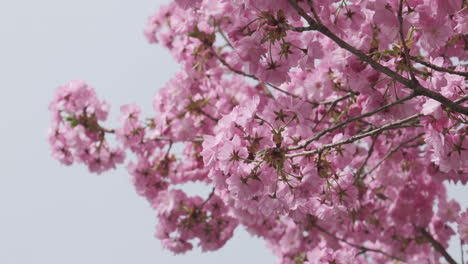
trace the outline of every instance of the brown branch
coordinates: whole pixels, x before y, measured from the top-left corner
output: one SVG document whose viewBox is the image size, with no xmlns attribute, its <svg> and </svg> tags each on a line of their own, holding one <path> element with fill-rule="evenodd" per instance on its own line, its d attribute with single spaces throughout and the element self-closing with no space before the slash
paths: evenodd
<svg viewBox="0 0 468 264">
<path fill-rule="evenodd" d="M 332 127 L 324 130 L 322 131 L 312 138 L 308 140 L 304 143 L 296 147 L 288 149 L 289 151 L 294 150 L 296 150 L 307 147 L 310 143 L 319 139 L 324 135 L 327 133 L 334 131 L 354 121 L 362 119 L 373 115 L 377 113 L 385 110 L 391 107 L 402 103 L 411 99 L 415 97 L 415 95 L 411 95 L 407 96 L 400 99 L 369 112 L 363 114 L 352 118 L 347 119 L 347 120 Z"/>
<path fill-rule="evenodd" d="M 258 79 L 256 76 L 249 74 L 246 73 L 240 70 L 238 70 L 234 68 L 229 64 L 227 63 L 225 59 L 216 52 L 213 47 L 211 49 L 214 56 L 227 68 L 231 71 L 237 74 L 253 79 L 258 81 Z"/>
<path fill-rule="evenodd" d="M 173 140 L 169 141 L 169 145 L 165 155 L 165 159 L 169 159 L 168 158 L 170 154 L 170 150 L 171 151 L 173 145 L 173 141 L 171 141 Z"/>
<path fill-rule="evenodd" d="M 240 70 L 238 70 L 234 68 L 228 63 L 227 63 L 225 59 L 215 51 L 213 47 L 212 48 L 212 52 L 215 57 L 227 68 L 231 71 L 237 74 L 250 78 L 254 80 L 259 81 L 259 79 L 254 75 L 248 74 Z M 276 86 L 272 84 L 268 83 L 265 84 L 267 85 L 274 89 L 278 91 L 294 98 L 298 98 L 300 97 L 287 91 L 283 90 Z M 311 103 L 312 105 L 312 102 L 308 102 Z"/>
<path fill-rule="evenodd" d="M 180 141 L 175 141 L 168 137 L 158 136 L 153 138 L 147 139 L 150 140 L 161 141 L 178 142 L 196 142 L 198 143 L 203 142 L 203 138 L 201 138 L 201 137 L 190 140 Z"/>
<path fill-rule="evenodd" d="M 237 74 L 250 78 L 254 80 L 259 81 L 259 80 L 255 75 L 249 74 L 246 73 L 240 70 L 238 70 L 233 67 L 220 55 L 212 48 L 212 52 L 215 57 L 229 70 Z M 265 83 L 265 84 L 273 89 L 278 91 L 294 98 L 302 100 L 314 106 L 317 106 L 321 104 L 329 104 L 334 102 L 335 101 L 325 102 L 316 102 L 300 98 L 300 96 L 294 94 L 284 90 L 270 83 Z M 350 93 L 338 99 L 340 101 L 350 97 L 352 95 L 354 95 L 358 93 L 351 92 Z"/>
<path fill-rule="evenodd" d="M 428 89 L 422 86 L 418 83 L 408 79 L 387 67 L 377 62 L 360 50 L 355 48 L 330 31 L 327 27 L 322 24 L 318 24 L 293 0 L 288 0 L 291 6 L 309 23 L 309 27 L 301 27 L 293 28 L 291 29 L 298 32 L 311 31 L 318 31 L 334 41 L 339 46 L 347 50 L 368 64 L 376 70 L 385 74 L 394 80 L 413 90 L 415 94 L 425 96 L 433 99 L 456 112 L 461 113 L 468 116 L 468 108 L 457 104 L 439 93 Z"/>
<path fill-rule="evenodd" d="M 316 129 L 329 114 L 333 111 L 334 111 L 336 106 L 340 100 L 336 100 L 332 102 L 331 105 L 325 114 L 318 120 L 312 129 L 312 130 L 314 133 Z"/>
<path fill-rule="evenodd" d="M 359 168 L 356 173 L 356 177 L 355 180 L 359 179 L 364 170 L 365 166 L 366 166 L 368 161 L 373 153 L 375 144 L 379 135 L 380 134 L 374 134 L 376 135 L 372 137 L 372 141 L 368 151 L 368 153 L 364 161 Z"/>
<path fill-rule="evenodd" d="M 219 25 L 219 23 L 217 26 L 218 32 L 224 40 L 228 46 L 232 48 L 233 50 L 234 48 L 227 36 L 226 36 Z"/>
<path fill-rule="evenodd" d="M 406 40 L 404 36 L 403 27 L 403 0 L 399 1 L 398 13 L 399 29 L 399 33 L 403 48 L 403 52 L 405 60 L 405 62 L 408 68 L 408 70 L 410 74 L 411 80 L 416 83 L 417 83 L 417 81 L 413 71 L 413 67 L 412 67 L 409 53 L 409 49 L 406 43 Z"/>
<path fill-rule="evenodd" d="M 386 130 L 402 128 L 399 126 L 404 124 L 415 120 L 424 115 L 421 114 L 417 114 L 398 121 L 384 125 L 375 129 L 351 137 L 334 143 L 326 144 L 314 150 L 309 151 L 305 151 L 297 153 L 286 155 L 287 158 L 291 158 L 308 155 L 312 155 L 323 152 L 324 150 L 336 147 L 342 145 L 351 143 L 363 138 L 377 134 L 382 132 Z"/>
<path fill-rule="evenodd" d="M 418 63 L 419 63 L 427 67 L 440 72 L 444 72 L 456 75 L 464 76 L 462 77 L 468 78 L 468 72 L 464 72 L 458 71 L 443 67 L 441 67 L 425 61 L 415 56 L 411 56 L 410 58 Z"/>
<path fill-rule="evenodd" d="M 463 264 L 465 263 L 464 258 L 464 253 L 463 246 L 464 244 L 462 239 L 460 239 L 460 248 L 461 258 L 462 264 Z"/>
<path fill-rule="evenodd" d="M 389 258 L 405 263 L 407 261 L 406 260 L 383 251 L 379 249 L 376 249 L 370 248 L 350 242 L 343 238 L 341 238 L 328 231 L 315 223 L 314 222 L 313 226 L 320 231 L 325 234 L 333 238 L 359 250 L 363 252 L 371 252 L 378 253 L 384 255 Z"/>
<path fill-rule="evenodd" d="M 462 103 L 468 100 L 468 95 L 464 95 L 464 96 L 456 100 L 455 99 L 455 103 Z"/>
<path fill-rule="evenodd" d="M 205 206 L 208 201 L 213 197 L 215 192 L 215 188 L 213 187 L 209 195 L 208 196 L 202 203 L 199 207 L 201 209 Z"/>
<path fill-rule="evenodd" d="M 311 27 L 315 27 L 311 30 L 317 30 L 318 29 L 318 25 L 322 25 L 321 24 L 317 24 L 305 11 L 305 10 L 300 7 L 299 6 L 294 0 L 288 0 L 289 4 L 298 12 L 301 17 L 303 17 L 308 23 L 310 28 Z M 310 29 L 301 28 L 306 30 L 302 30 L 305 31 L 310 30 Z"/>
<path fill-rule="evenodd" d="M 200 108 L 198 109 L 195 110 L 195 111 L 200 114 L 205 116 L 210 119 L 216 123 L 220 120 L 219 119 L 214 117 L 211 115 L 207 113 Z"/>
<path fill-rule="evenodd" d="M 314 104 L 319 105 L 335 104 L 341 101 L 351 97 L 355 95 L 357 95 L 360 93 L 351 92 L 347 94 L 338 98 L 326 101 L 318 102 L 313 102 Z"/>
<path fill-rule="evenodd" d="M 370 174 L 378 168 L 383 162 L 389 158 L 396 152 L 407 144 L 419 138 L 425 134 L 423 133 L 421 133 L 416 136 L 402 142 L 397 146 L 390 150 L 375 166 L 362 176 L 362 178 L 364 178 L 368 175 Z"/>
<path fill-rule="evenodd" d="M 450 255 L 445 249 L 429 232 L 424 229 L 426 228 L 416 226 L 416 229 L 430 242 L 434 249 L 438 252 L 446 259 L 448 263 L 453 264 L 457 264 L 457 263 Z"/>
<path fill-rule="evenodd" d="M 301 99 L 298 95 L 293 94 L 287 91 L 283 90 L 280 88 L 270 83 L 266 83 L 266 85 L 267 85 L 275 90 L 276 90 L 287 95 L 292 97 L 295 98 Z M 308 100 L 302 99 L 302 100 L 310 104 L 311 104 L 315 103 Z"/>
<path fill-rule="evenodd" d="M 316 22 L 321 24 L 322 23 L 321 20 L 318 15 L 317 12 L 316 12 L 312 2 L 312 0 L 308 0 L 308 4 L 310 7 L 310 9 L 316 21 Z"/>
</svg>

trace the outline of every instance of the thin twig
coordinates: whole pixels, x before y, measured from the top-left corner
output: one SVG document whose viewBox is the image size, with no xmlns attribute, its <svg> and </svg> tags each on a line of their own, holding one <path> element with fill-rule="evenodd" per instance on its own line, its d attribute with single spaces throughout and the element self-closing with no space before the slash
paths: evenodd
<svg viewBox="0 0 468 264">
<path fill-rule="evenodd" d="M 227 68 L 231 71 L 237 74 L 250 78 L 254 80 L 259 81 L 259 79 L 255 76 L 251 74 L 248 74 L 240 70 L 238 70 L 234 68 L 220 55 L 212 48 L 212 52 L 215 57 Z M 296 95 L 282 89 L 274 85 L 269 83 L 265 83 L 265 84 L 278 91 L 285 94 L 290 96 L 294 98 L 298 98 L 300 97 Z M 308 102 L 312 104 L 314 103 L 312 102 Z"/>
<path fill-rule="evenodd" d="M 319 133 L 299 146 L 288 149 L 288 151 L 301 149 L 306 147 L 311 143 L 319 139 L 324 135 L 345 126 L 350 123 L 357 120 L 363 119 L 363 118 L 371 116 L 377 113 L 385 110 L 391 107 L 402 103 L 411 99 L 415 97 L 415 95 L 410 95 L 408 96 L 400 99 L 369 112 L 363 114 L 352 118 L 347 119 L 347 120 L 332 127 L 324 130 Z"/>
<path fill-rule="evenodd" d="M 217 25 L 218 31 L 218 32 L 224 40 L 228 46 L 232 48 L 233 50 L 234 48 L 233 46 L 227 37 L 224 33 L 219 25 L 219 24 Z"/>
<path fill-rule="evenodd" d="M 421 133 L 416 136 L 402 142 L 387 153 L 375 166 L 362 176 L 362 178 L 364 178 L 368 175 L 370 174 L 378 168 L 383 162 L 389 158 L 396 152 L 407 144 L 419 138 L 425 134 L 423 133 Z"/>
<path fill-rule="evenodd" d="M 464 76 L 462 77 L 468 78 L 468 72 L 466 72 L 458 71 L 443 67 L 441 67 L 425 61 L 417 57 L 413 56 L 411 56 L 411 59 L 427 67 L 440 72 L 444 72 L 456 75 Z"/>
<path fill-rule="evenodd" d="M 215 51 L 213 47 L 212 48 L 212 52 L 215 57 L 227 68 L 231 71 L 235 73 L 252 79 L 257 80 L 259 79 L 255 76 L 250 74 L 248 74 L 240 70 L 238 70 L 234 68 L 229 64 L 228 64 L 224 58 Z"/>
<path fill-rule="evenodd" d="M 208 118 L 217 123 L 219 120 L 220 119 L 216 118 L 202 110 L 203 109 L 199 108 L 195 110 L 197 111 L 196 112 L 207 117 Z"/>
<path fill-rule="evenodd" d="M 313 5 L 312 0 L 308 0 L 308 3 L 310 7 L 310 9 L 317 23 L 321 24 L 322 22 L 317 13 L 315 10 L 314 6 Z"/>
<path fill-rule="evenodd" d="M 298 99 L 300 99 L 314 106 L 329 104 L 343 100 L 357 94 L 358 93 L 352 92 L 351 92 L 345 95 L 334 100 L 321 102 L 316 102 L 300 98 L 300 96 L 294 94 L 284 90 L 270 83 L 266 83 L 264 84 L 275 90 L 292 97 Z M 231 71 L 237 74 L 250 78 L 254 80 L 259 81 L 259 80 L 255 75 L 249 74 L 246 73 L 240 70 L 238 70 L 234 68 L 220 55 L 212 48 L 213 55 L 227 68 Z"/>
<path fill-rule="evenodd" d="M 422 86 L 418 83 L 406 78 L 389 68 L 377 62 L 360 50 L 352 46 L 333 33 L 325 25 L 316 23 L 294 0 L 288 0 L 291 6 L 309 23 L 309 27 L 298 27 L 291 29 L 298 32 L 311 31 L 318 31 L 320 32 L 332 40 L 339 46 L 347 50 L 355 55 L 363 61 L 367 63 L 376 70 L 385 74 L 394 80 L 413 90 L 416 95 L 429 97 L 437 101 L 456 112 L 461 113 L 468 116 L 468 108 L 457 104 L 441 94 L 437 92 L 428 89 Z"/>
<path fill-rule="evenodd" d="M 366 166 L 368 161 L 373 153 L 375 144 L 379 135 L 380 134 L 374 134 L 376 135 L 372 137 L 372 142 L 369 148 L 368 153 L 364 161 L 357 171 L 356 174 L 356 180 L 362 177 L 359 176 L 363 173 L 365 166 Z"/>
<path fill-rule="evenodd" d="M 315 223 L 312 225 L 320 231 L 335 239 L 345 243 L 346 244 L 360 250 L 364 252 L 371 252 L 378 253 L 384 255 L 389 258 L 397 260 L 401 262 L 406 262 L 406 260 L 383 251 L 379 249 L 376 249 L 370 248 L 350 242 L 343 238 L 338 237 L 320 226 Z"/>
<path fill-rule="evenodd" d="M 343 96 L 339 97 L 338 98 L 326 101 L 318 102 L 311 102 L 318 105 L 320 105 L 335 104 L 343 100 L 347 99 L 351 97 L 360 94 L 356 92 L 349 92 L 349 93 Z"/>
<path fill-rule="evenodd" d="M 411 116 L 401 120 L 391 123 L 382 126 L 367 132 L 362 133 L 340 141 L 334 143 L 326 144 L 314 150 L 309 151 L 305 151 L 297 153 L 286 155 L 287 158 L 292 158 L 300 156 L 313 155 L 322 152 L 327 149 L 333 148 L 338 146 L 351 143 L 363 138 L 374 135 L 375 134 L 380 133 L 386 130 L 402 128 L 400 125 L 404 125 L 405 123 L 413 121 L 424 115 L 420 114 L 415 115 Z"/>
<path fill-rule="evenodd" d="M 270 83 L 266 83 L 266 85 L 278 91 L 294 98 L 301 99 L 298 95 L 293 94 L 287 91 L 283 90 L 280 88 Z M 315 102 L 308 101 L 310 100 L 302 99 L 304 101 L 310 104 L 312 104 Z"/>
<path fill-rule="evenodd" d="M 468 100 L 468 95 L 464 95 L 464 96 L 456 100 L 455 99 L 455 103 L 462 103 Z"/>
<path fill-rule="evenodd" d="M 410 58 L 409 53 L 409 49 L 406 43 L 403 30 L 403 0 L 400 0 L 399 3 L 398 11 L 399 31 L 400 38 L 402 43 L 405 62 L 409 71 L 411 79 L 413 82 L 417 82 L 416 78 L 413 71 L 413 67 L 412 67 Z"/>
<path fill-rule="evenodd" d="M 200 208 L 200 211 L 204 206 L 213 196 L 215 192 L 215 188 L 213 187 L 209 195 L 202 203 L 199 208 Z"/>
<path fill-rule="evenodd" d="M 424 228 L 422 227 L 416 226 L 416 229 L 430 242 L 434 249 L 440 253 L 447 261 L 448 263 L 453 264 L 457 264 L 457 263 L 450 255 L 440 243 Z"/>
<path fill-rule="evenodd" d="M 165 159 L 167 159 L 169 157 L 170 153 L 171 150 L 173 145 L 173 141 L 171 141 L 173 140 L 169 141 L 169 145 L 165 155 Z"/>
<path fill-rule="evenodd" d="M 316 129 L 321 123 L 328 115 L 333 109 L 334 111 L 334 109 L 339 101 L 334 101 L 326 112 L 318 121 L 314 126 L 312 129 L 312 130 L 314 133 Z"/>
<path fill-rule="evenodd" d="M 464 258 L 464 254 L 463 245 L 464 247 L 463 241 L 464 240 L 460 239 L 460 246 L 461 258 L 462 264 L 465 264 Z"/>
<path fill-rule="evenodd" d="M 150 140 L 161 141 L 165 141 L 174 142 L 174 140 L 168 137 L 158 136 L 156 137 L 148 139 Z M 199 137 L 200 138 L 191 139 L 193 140 L 177 141 L 180 142 L 203 142 L 203 138 Z"/>
</svg>

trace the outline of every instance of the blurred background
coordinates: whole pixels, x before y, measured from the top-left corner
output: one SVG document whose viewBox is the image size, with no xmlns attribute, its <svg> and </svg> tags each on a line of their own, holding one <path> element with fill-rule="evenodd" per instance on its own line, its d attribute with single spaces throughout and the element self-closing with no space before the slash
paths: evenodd
<svg viewBox="0 0 468 264">
<path fill-rule="evenodd" d="M 160 47 L 148 44 L 142 33 L 148 16 L 154 12 L 160 4 L 169 1 L 157 0 L 124 1 L 120 0 L 83 0 L 79 1 L 59 0 L 30 1 L 24 0 L 8 1 L 2 0 L 0 4 L 0 178 L 0 264 L 45 263 L 49 264 L 100 263 L 205 263 L 272 263 L 276 260 L 261 240 L 249 236 L 242 228 L 238 228 L 233 239 L 222 249 L 216 252 L 202 254 L 198 249 L 185 255 L 176 256 L 162 248 L 158 240 L 153 237 L 157 216 L 145 199 L 137 195 L 126 171 L 122 168 L 100 175 L 91 174 L 83 166 L 64 167 L 51 158 L 47 138 L 47 131 L 50 115 L 47 108 L 56 87 L 74 79 L 83 79 L 96 89 L 99 97 L 107 100 L 112 106 L 110 117 L 111 124 L 116 122 L 120 104 L 135 103 L 142 107 L 148 117 L 151 113 L 151 100 L 158 89 L 177 73 L 178 67 L 166 51 Z M 462 187 L 451 187 L 450 194 L 460 200 L 465 208 L 468 204 L 468 195 L 464 195 Z M 457 259 L 460 255 L 459 242 L 454 239 L 450 251 Z M 191 192 L 206 194 L 206 189 L 199 186 L 190 186 Z"/>
</svg>

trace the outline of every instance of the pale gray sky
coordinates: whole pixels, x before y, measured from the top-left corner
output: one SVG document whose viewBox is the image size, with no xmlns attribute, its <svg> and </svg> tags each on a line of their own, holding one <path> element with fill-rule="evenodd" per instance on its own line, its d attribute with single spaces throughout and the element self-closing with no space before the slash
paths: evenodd
<svg viewBox="0 0 468 264">
<path fill-rule="evenodd" d="M 151 97 L 177 72 L 177 66 L 165 50 L 157 46 L 147 44 L 142 32 L 147 16 L 154 12 L 162 0 L 83 0 L 79 1 L 61 0 L 9 0 L 0 0 L 0 88 L 2 101 L 0 105 L 0 164 L 2 169 L 0 173 L 0 264 L 55 264 L 110 263 L 114 264 L 135 263 L 143 264 L 152 263 L 273 263 L 274 258 L 261 240 L 249 236 L 241 229 L 237 230 L 234 238 L 219 252 L 202 254 L 197 250 L 186 255 L 176 256 L 162 249 L 158 240 L 153 237 L 156 220 L 155 213 L 144 199 L 136 194 L 125 170 L 121 169 L 98 176 L 91 174 L 82 166 L 64 167 L 51 158 L 46 136 L 49 119 L 48 104 L 56 87 L 73 79 L 83 79 L 96 88 L 99 96 L 112 104 L 111 119 L 115 120 L 120 104 L 133 103 L 141 104 L 147 113 L 151 111 Z M 465 186 L 450 190 L 451 194 L 461 200 L 464 207 L 468 204 Z M 455 257 L 459 258 L 458 242 L 454 241 L 451 251 Z"/>
</svg>

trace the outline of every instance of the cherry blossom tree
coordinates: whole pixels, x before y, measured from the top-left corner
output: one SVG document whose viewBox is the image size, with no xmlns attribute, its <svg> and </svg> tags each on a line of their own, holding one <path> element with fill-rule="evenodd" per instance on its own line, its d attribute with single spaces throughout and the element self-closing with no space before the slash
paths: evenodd
<svg viewBox="0 0 468 264">
<path fill-rule="evenodd" d="M 448 241 L 455 235 L 468 244 L 468 211 L 463 211 L 459 203 L 448 198 L 445 183 L 467 184 L 468 180 L 468 95 L 467 91 L 468 27 L 468 2 L 463 0 L 176 0 L 150 16 L 144 32 L 148 42 L 165 46 L 181 66 L 181 71 L 153 97 L 154 116 L 143 118 L 137 105 L 120 106 L 120 126 L 112 129 L 106 126 L 110 105 L 98 98 L 92 87 L 82 81 L 73 81 L 58 88 L 50 105 L 52 116 L 49 138 L 53 157 L 67 165 L 78 163 L 86 165 L 91 172 L 101 173 L 125 162 L 138 194 L 143 195 L 158 213 L 156 235 L 164 247 L 176 253 L 183 253 L 198 245 L 203 251 L 216 250 L 224 246 L 240 224 L 251 234 L 263 238 L 282 263 L 457 263 L 448 253 Z M 207 197 L 188 196 L 181 186 L 190 182 L 200 182 L 213 189 Z"/>
</svg>

